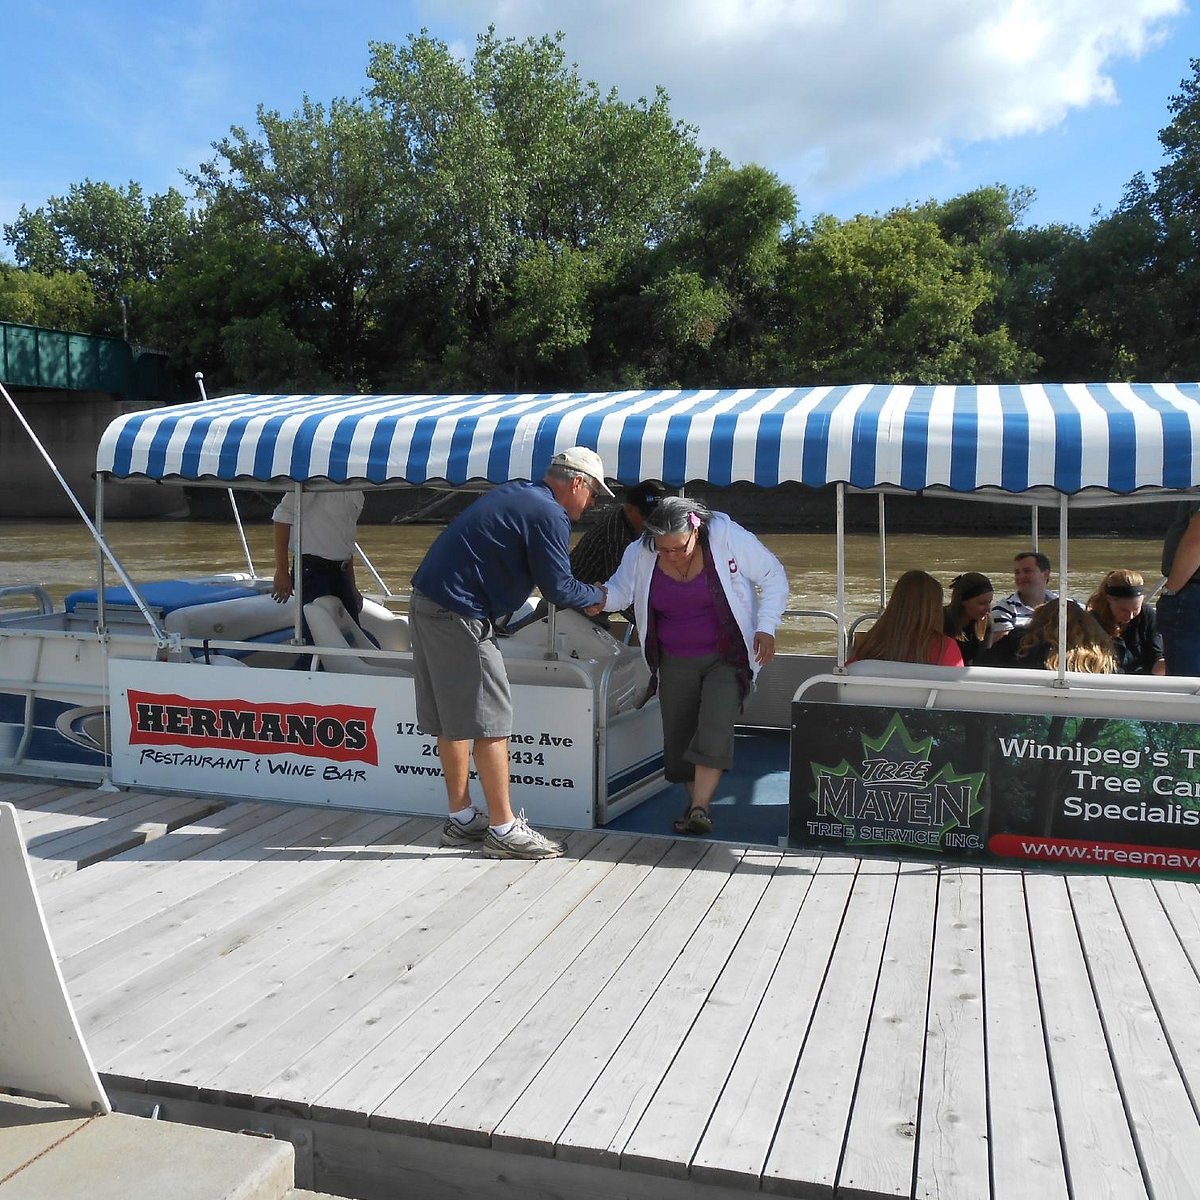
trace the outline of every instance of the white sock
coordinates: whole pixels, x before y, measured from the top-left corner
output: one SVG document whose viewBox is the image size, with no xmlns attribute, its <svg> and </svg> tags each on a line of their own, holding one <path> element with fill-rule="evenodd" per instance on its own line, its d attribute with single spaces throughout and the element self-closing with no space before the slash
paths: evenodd
<svg viewBox="0 0 1200 1200">
<path fill-rule="evenodd" d="M 468 806 L 467 808 L 450 813 L 450 818 L 461 824 L 466 825 L 470 823 L 474 819 L 477 814 L 477 810 L 472 806 Z"/>
<path fill-rule="evenodd" d="M 511 830 L 516 821 L 510 821 L 499 825 L 492 825 L 490 830 L 498 836 L 504 836 Z"/>
</svg>

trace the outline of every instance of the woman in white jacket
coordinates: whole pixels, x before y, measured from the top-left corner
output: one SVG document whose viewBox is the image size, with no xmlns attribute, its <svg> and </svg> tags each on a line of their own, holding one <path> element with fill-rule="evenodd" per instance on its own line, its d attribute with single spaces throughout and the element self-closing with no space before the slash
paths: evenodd
<svg viewBox="0 0 1200 1200">
<path fill-rule="evenodd" d="M 689 794 L 688 810 L 674 824 L 677 832 L 708 833 L 712 830 L 710 804 L 722 772 L 733 766 L 734 722 L 759 670 L 774 658 L 776 628 L 788 601 L 788 585 L 783 565 L 755 536 L 722 513 L 711 512 L 701 503 L 677 497 L 661 498 L 646 518 L 641 538 L 628 547 L 615 574 L 607 582 L 606 611 L 619 611 L 632 605 L 644 656 L 653 678 L 648 696 L 658 690 L 663 726 L 665 774 L 668 781 L 685 783 Z"/>
</svg>

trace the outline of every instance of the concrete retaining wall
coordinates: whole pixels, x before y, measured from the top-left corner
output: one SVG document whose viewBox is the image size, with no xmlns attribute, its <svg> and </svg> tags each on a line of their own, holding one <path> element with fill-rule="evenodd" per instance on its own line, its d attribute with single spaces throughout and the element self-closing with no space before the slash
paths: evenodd
<svg viewBox="0 0 1200 1200">
<path fill-rule="evenodd" d="M 94 472 L 96 449 L 101 436 L 113 418 L 148 407 L 145 403 L 129 401 L 108 393 L 45 391 L 9 389 L 15 402 L 87 512 L 94 516 L 95 489 Z M 0 520 L 75 516 L 75 510 L 26 433 L 6 404 L 0 404 Z M 106 488 L 105 507 L 108 519 L 138 519 L 187 515 L 187 502 L 182 488 L 172 485 L 128 485 Z"/>
</svg>

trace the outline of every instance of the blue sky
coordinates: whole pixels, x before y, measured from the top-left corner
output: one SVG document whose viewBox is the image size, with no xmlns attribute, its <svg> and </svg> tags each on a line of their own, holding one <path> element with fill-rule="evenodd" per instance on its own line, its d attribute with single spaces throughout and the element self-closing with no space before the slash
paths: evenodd
<svg viewBox="0 0 1200 1200">
<path fill-rule="evenodd" d="M 7 108 L 0 148 L 0 225 L 86 178 L 120 184 L 136 181 L 148 192 L 188 188 L 179 171 L 196 167 L 234 123 L 253 128 L 257 104 L 291 114 L 306 93 L 316 101 L 358 94 L 365 85 L 369 40 L 400 42 L 423 26 L 465 55 L 488 24 L 516 37 L 564 30 L 566 53 L 584 76 L 633 100 L 665 86 L 675 116 L 698 126 L 701 145 L 719 148 L 735 162 L 760 162 L 795 188 L 802 220 L 823 211 L 844 218 L 999 182 L 1037 189 L 1027 224 L 1089 224 L 1095 211 L 1111 211 L 1135 171 L 1152 172 L 1161 161 L 1157 133 L 1169 120 L 1167 105 L 1200 49 L 1200 21 L 1181 0 L 786 0 L 240 0 L 108 0 L 2 0 Z"/>
</svg>

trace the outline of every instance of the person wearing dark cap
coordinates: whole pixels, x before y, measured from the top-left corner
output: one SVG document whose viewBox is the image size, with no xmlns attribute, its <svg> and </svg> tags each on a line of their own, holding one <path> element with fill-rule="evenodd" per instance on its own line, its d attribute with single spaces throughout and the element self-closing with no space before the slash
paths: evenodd
<svg viewBox="0 0 1200 1200">
<path fill-rule="evenodd" d="M 538 859 L 560 857 L 564 848 L 528 825 L 522 813 L 514 815 L 511 809 L 508 746 L 513 720 L 512 698 L 505 665 L 496 641 L 496 622 L 521 606 L 535 586 L 557 606 L 598 612 L 608 596 L 605 589 L 573 577 L 568 556 L 570 527 L 598 496 L 611 497 L 600 456 L 590 448 L 575 446 L 554 455 L 541 482 L 512 481 L 498 486 L 475 501 L 439 534 L 414 575 L 410 617 L 417 722 L 423 731 L 435 736 L 450 807 L 441 838 L 442 845 L 480 844 L 485 857 Z M 469 788 L 472 756 L 486 803 L 486 813 L 474 807 Z"/>
<path fill-rule="evenodd" d="M 991 610 L 994 593 L 993 585 L 988 577 L 978 572 L 966 572 L 951 580 L 951 597 L 944 610 L 944 633 L 957 642 L 964 665 L 970 665 L 982 651 L 990 646 L 992 639 L 992 625 Z"/>
<path fill-rule="evenodd" d="M 1107 573 L 1086 606 L 1113 639 L 1121 670 L 1127 674 L 1166 674 L 1162 637 L 1158 630 L 1154 610 L 1144 604 L 1144 577 L 1138 572 L 1127 569 L 1117 569 Z"/>
<path fill-rule="evenodd" d="M 609 512 L 580 538 L 570 555 L 572 573 L 577 579 L 600 583 L 607 580 L 616 572 L 626 548 L 641 535 L 645 520 L 662 497 L 663 491 L 654 482 L 643 481 L 626 489 L 620 505 L 612 506 Z"/>
</svg>

